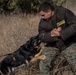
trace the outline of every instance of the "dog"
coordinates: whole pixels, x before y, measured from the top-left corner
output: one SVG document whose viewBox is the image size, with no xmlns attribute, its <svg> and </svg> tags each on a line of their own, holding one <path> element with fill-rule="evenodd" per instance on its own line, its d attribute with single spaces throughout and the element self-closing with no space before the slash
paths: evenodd
<svg viewBox="0 0 76 75">
<path fill-rule="evenodd" d="M 19 46 L 21 47 L 14 52 L 9 54 L 7 54 L 7 55 L 0 63 L 0 69 L 2 74 L 4 74 L 4 75 L 9 73 L 9 68 L 11 72 L 12 70 L 12 68 L 17 67 L 23 64 L 27 65 L 28 63 L 32 63 L 36 61 L 41 59 L 42 60 L 46 59 L 47 58 L 43 55 L 40 55 L 43 49 L 41 48 L 43 48 L 41 44 L 41 42 L 38 37 L 38 34 L 37 36 L 31 37 L 26 43 L 21 46 Z"/>
</svg>

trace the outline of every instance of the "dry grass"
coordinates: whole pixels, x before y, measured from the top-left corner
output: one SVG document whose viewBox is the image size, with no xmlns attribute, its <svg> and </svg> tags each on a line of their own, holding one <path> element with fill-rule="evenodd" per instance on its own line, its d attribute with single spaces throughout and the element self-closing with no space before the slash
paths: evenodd
<svg viewBox="0 0 76 75">
<path fill-rule="evenodd" d="M 23 17 L 23 15 L 16 15 L 6 16 L 0 15 L 0 54 L 3 54 L 11 52 L 13 50 L 14 51 L 15 50 L 24 43 L 31 37 L 35 35 L 37 35 L 37 30 L 38 26 L 39 16 L 35 15 L 30 15 Z"/>
</svg>

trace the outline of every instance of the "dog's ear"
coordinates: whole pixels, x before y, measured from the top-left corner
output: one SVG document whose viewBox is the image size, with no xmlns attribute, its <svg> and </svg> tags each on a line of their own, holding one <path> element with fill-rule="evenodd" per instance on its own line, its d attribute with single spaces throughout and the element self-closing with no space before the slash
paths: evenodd
<svg viewBox="0 0 76 75">
<path fill-rule="evenodd" d="M 37 44 L 34 46 L 38 46 L 42 43 L 41 42 L 38 37 L 37 35 L 36 40 L 35 44 Z"/>
<path fill-rule="evenodd" d="M 39 40 L 39 36 L 37 35 L 38 36 L 34 36 L 29 39 L 22 47 L 23 48 L 29 50 L 31 47 L 31 49 L 35 48 L 35 47 L 40 45 L 41 41 Z"/>
<path fill-rule="evenodd" d="M 41 42 L 38 37 L 38 34 L 36 37 L 35 35 L 32 41 L 32 43 L 34 47 L 39 45 Z"/>
</svg>

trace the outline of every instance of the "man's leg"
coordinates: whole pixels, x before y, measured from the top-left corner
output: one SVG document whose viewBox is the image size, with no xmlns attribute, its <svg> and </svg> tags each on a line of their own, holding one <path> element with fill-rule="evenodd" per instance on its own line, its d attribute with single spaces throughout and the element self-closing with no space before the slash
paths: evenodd
<svg viewBox="0 0 76 75">
<path fill-rule="evenodd" d="M 50 64 L 53 59 L 58 52 L 58 49 L 51 47 L 45 47 L 45 48 L 42 53 L 42 54 L 46 56 L 46 59 L 45 60 L 41 60 L 39 65 L 40 69 L 40 74 L 43 75 L 50 75 L 50 69 L 51 65 Z"/>
<path fill-rule="evenodd" d="M 63 49 L 62 53 L 65 57 L 69 63 L 70 66 L 75 75 L 76 75 L 76 43 L 73 44 L 64 50 Z"/>
</svg>

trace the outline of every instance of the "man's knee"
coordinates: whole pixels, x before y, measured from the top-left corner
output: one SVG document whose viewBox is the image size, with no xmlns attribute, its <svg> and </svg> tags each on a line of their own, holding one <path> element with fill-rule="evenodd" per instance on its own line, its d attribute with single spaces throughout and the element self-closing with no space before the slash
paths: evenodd
<svg viewBox="0 0 76 75">
<path fill-rule="evenodd" d="M 76 43 L 73 44 L 64 50 L 63 49 L 62 53 L 65 57 L 69 63 L 69 64 L 71 68 L 74 72 L 76 75 Z"/>
<path fill-rule="evenodd" d="M 41 60 L 39 64 L 40 72 L 41 75 L 50 75 L 50 63 L 46 61 L 42 60 Z"/>
</svg>

